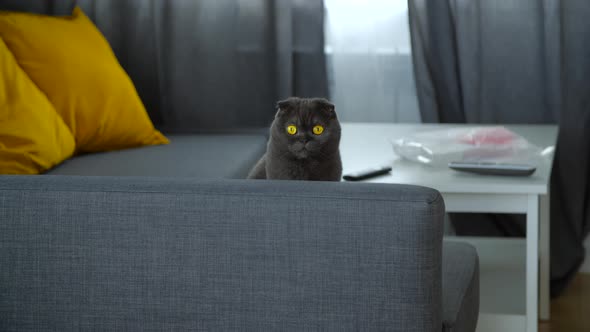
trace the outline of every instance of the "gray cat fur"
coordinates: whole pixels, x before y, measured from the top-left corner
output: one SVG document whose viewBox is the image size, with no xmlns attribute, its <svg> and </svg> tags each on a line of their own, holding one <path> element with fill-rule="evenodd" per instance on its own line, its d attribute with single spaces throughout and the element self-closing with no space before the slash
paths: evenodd
<svg viewBox="0 0 590 332">
<path fill-rule="evenodd" d="M 278 110 L 270 129 L 270 138 L 267 145 L 267 151 L 248 174 L 248 179 L 304 180 L 319 181 L 340 181 L 342 174 L 342 164 L 339 149 L 341 133 L 341 128 L 335 112 L 335 106 L 323 98 L 302 98 L 292 97 L 277 103 Z M 286 130 L 287 125 L 296 125 L 299 131 L 294 135 L 289 135 Z M 313 134 L 312 129 L 317 124 L 324 126 L 324 132 L 320 135 Z"/>
</svg>

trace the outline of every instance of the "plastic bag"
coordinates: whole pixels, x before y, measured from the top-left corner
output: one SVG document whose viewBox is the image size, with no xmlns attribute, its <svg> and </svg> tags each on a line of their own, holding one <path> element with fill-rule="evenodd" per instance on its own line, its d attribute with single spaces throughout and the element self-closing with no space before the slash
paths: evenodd
<svg viewBox="0 0 590 332">
<path fill-rule="evenodd" d="M 448 163 L 454 161 L 489 162 L 524 164 L 537 166 L 550 159 L 546 156 L 552 152 L 551 148 L 543 149 L 532 144 L 522 137 L 501 126 L 495 127 L 463 127 L 421 132 L 393 141 L 393 148 L 396 154 L 406 159 L 427 165 L 447 167 Z"/>
</svg>

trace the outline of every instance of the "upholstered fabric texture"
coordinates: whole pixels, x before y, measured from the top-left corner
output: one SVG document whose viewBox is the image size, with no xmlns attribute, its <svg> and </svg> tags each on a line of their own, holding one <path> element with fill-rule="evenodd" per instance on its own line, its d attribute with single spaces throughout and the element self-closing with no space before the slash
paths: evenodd
<svg viewBox="0 0 590 332">
<path fill-rule="evenodd" d="M 108 43 L 94 25 L 77 6 L 71 16 L 59 17 L 13 12 L 0 12 L 0 34 L 24 71 L 28 74 L 35 84 L 45 93 L 75 137 L 77 152 L 92 152 L 112 150 L 147 145 L 168 143 L 167 139 L 155 129 L 130 79 L 119 64 Z"/>
<path fill-rule="evenodd" d="M 443 332 L 471 332 L 475 331 L 477 324 L 479 312 L 479 261 L 477 253 L 474 247 L 465 243 L 452 242 L 446 241 L 443 246 L 443 275 L 442 279 L 443 299 Z"/>
<path fill-rule="evenodd" d="M 171 144 L 167 145 L 151 146 L 100 153 L 81 155 L 67 161 L 47 173 L 54 175 L 124 176 L 188 177 L 205 179 L 224 178 L 245 178 L 251 168 L 266 150 L 266 136 L 260 135 L 193 135 L 185 136 L 174 135 L 169 136 Z"/>
<path fill-rule="evenodd" d="M 47 170 L 69 157 L 74 153 L 75 144 L 74 137 L 45 95 L 36 86 L 18 65 L 13 55 L 0 37 L 0 174 L 36 174 Z"/>
<path fill-rule="evenodd" d="M 242 180 L 194 181 L 183 179 L 84 177 L 7 177 L 0 180 L 0 265 L 6 267 L 0 274 L 0 330 L 210 330 L 293 330 L 340 330 L 440 331 L 442 326 L 441 293 L 441 255 L 444 206 L 440 195 L 432 189 L 394 185 Z"/>
</svg>

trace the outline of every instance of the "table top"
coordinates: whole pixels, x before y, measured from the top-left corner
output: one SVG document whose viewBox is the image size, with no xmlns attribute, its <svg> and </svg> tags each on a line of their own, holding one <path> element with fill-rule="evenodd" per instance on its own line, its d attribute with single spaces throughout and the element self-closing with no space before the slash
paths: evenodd
<svg viewBox="0 0 590 332">
<path fill-rule="evenodd" d="M 455 124 L 392 124 L 370 123 L 342 123 L 342 135 L 340 147 L 343 165 L 343 174 L 384 165 L 392 166 L 391 174 L 370 179 L 365 182 L 410 184 L 430 187 L 438 190 L 443 193 L 487 193 L 496 194 L 500 193 L 523 194 L 547 194 L 552 162 L 552 156 L 548 157 L 547 162 L 538 166 L 536 171 L 532 176 L 520 177 L 481 175 L 455 171 L 445 167 L 433 167 L 402 159 L 394 153 L 391 141 L 415 132 L 473 125 Z M 505 125 L 506 128 L 525 138 L 530 142 L 542 148 L 554 146 L 557 137 L 558 129 L 556 125 Z"/>
</svg>

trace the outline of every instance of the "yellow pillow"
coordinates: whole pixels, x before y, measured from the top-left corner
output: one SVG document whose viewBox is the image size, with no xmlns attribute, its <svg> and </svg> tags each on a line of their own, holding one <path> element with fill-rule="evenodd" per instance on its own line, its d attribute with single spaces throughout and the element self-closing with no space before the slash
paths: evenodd
<svg viewBox="0 0 590 332">
<path fill-rule="evenodd" d="M 76 139 L 76 152 L 94 152 L 127 148 L 144 145 L 165 144 L 169 142 L 152 124 L 132 82 L 118 62 L 108 42 L 80 8 L 76 7 L 71 17 L 56 17 L 24 13 L 0 12 L 0 34 L 22 68 L 39 88 L 45 93 Z"/>
<path fill-rule="evenodd" d="M 75 142 L 73 136 L 44 94 L 39 90 L 22 69 L 18 65 L 13 55 L 0 37 L 0 174 L 36 174 L 47 170 L 71 156 L 75 148 Z"/>
</svg>

